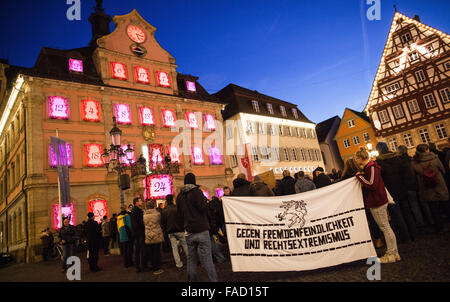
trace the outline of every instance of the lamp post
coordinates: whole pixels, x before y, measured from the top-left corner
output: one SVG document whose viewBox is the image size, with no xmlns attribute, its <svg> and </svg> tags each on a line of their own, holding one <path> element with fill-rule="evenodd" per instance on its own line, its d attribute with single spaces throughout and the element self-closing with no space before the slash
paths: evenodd
<svg viewBox="0 0 450 302">
<path fill-rule="evenodd" d="M 123 190 L 130 189 L 130 180 L 129 175 L 125 172 L 129 169 L 134 173 L 139 173 L 143 166 L 145 172 L 145 158 L 141 155 L 138 161 L 134 163 L 133 162 L 135 151 L 129 143 L 126 150 L 121 149 L 121 139 L 122 131 L 117 127 L 116 118 L 117 117 L 113 116 L 113 127 L 110 132 L 111 144 L 109 149 L 105 148 L 101 158 L 103 163 L 109 171 L 110 168 L 118 173 L 118 182 L 121 204 L 123 207 L 125 203 Z"/>
</svg>

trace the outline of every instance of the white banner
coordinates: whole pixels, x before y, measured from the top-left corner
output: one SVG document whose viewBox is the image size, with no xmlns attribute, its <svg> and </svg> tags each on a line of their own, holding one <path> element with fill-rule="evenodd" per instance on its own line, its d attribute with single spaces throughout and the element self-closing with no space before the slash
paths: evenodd
<svg viewBox="0 0 450 302">
<path fill-rule="evenodd" d="M 223 202 L 228 240 L 233 272 L 256 271 L 264 272 L 275 271 L 296 271 L 309 270 L 341 264 L 376 256 L 376 252 L 372 243 L 366 218 L 362 196 L 361 186 L 356 179 L 352 178 L 323 188 L 295 195 L 268 197 L 223 197 Z"/>
</svg>

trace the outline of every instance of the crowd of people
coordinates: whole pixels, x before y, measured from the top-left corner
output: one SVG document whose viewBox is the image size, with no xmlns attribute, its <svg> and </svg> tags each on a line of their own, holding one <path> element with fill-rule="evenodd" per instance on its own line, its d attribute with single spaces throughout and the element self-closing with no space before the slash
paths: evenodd
<svg viewBox="0 0 450 302">
<path fill-rule="evenodd" d="M 432 226 L 437 233 L 443 233 L 443 211 L 450 219 L 450 205 L 448 192 L 450 148 L 438 152 L 433 144 L 422 144 L 417 146 L 415 156 L 411 158 L 408 154 L 406 146 L 399 146 L 397 153 L 391 152 L 385 143 L 378 143 L 376 147 L 379 154 L 375 159 L 363 147 L 350 159 L 346 160 L 343 172 L 334 170 L 328 176 L 321 167 L 315 168 L 311 177 L 302 171 L 291 176 L 288 170 L 283 171 L 283 177 L 272 190 L 259 176 L 255 176 L 253 182 L 248 181 L 245 174 L 239 174 L 233 182 L 233 189 L 224 187 L 224 196 L 281 196 L 311 191 L 353 177 L 361 183 L 369 228 L 376 248 L 386 247 L 386 253 L 378 259 L 383 263 L 391 263 L 401 260 L 396 242 L 405 243 L 416 240 L 418 227 Z M 88 220 L 77 227 L 70 225 L 70 217 L 65 218 L 58 235 L 62 248 L 62 270 L 66 271 L 66 259 L 74 254 L 75 247 L 84 246 L 91 273 L 102 270 L 98 265 L 99 248 L 103 248 L 103 253 L 108 256 L 112 250 L 119 249 L 125 268 L 135 267 L 137 273 L 151 270 L 155 276 L 165 272 L 161 267 L 161 253 L 165 251 L 171 252 L 177 270 L 183 271 L 186 263 L 188 281 L 198 281 L 197 270 L 199 260 L 207 273 L 210 281 L 218 281 L 214 263 L 222 263 L 228 260 L 229 254 L 226 236 L 225 220 L 221 198 L 215 197 L 209 201 L 203 194 L 196 182 L 194 173 L 187 173 L 175 203 L 173 195 L 167 195 L 164 207 L 158 207 L 151 201 L 144 202 L 141 197 L 136 197 L 131 205 L 122 207 L 119 215 L 114 214 L 109 220 L 105 215 L 100 225 L 95 221 L 93 213 L 87 213 Z M 53 239 L 50 230 L 46 229 L 42 237 L 45 261 Z"/>
</svg>

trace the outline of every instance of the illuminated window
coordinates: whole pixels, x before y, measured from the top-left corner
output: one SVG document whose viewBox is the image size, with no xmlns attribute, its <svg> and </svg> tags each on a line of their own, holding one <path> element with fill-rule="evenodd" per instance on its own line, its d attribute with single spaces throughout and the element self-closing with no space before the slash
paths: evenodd
<svg viewBox="0 0 450 302">
<path fill-rule="evenodd" d="M 447 88 L 440 90 L 440 94 L 442 98 L 443 103 L 448 103 L 450 100 L 450 90 L 447 86 Z"/>
<path fill-rule="evenodd" d="M 199 126 L 198 123 L 196 115 L 194 112 L 186 112 L 186 120 L 188 124 L 189 127 L 194 129 L 198 129 Z"/>
<path fill-rule="evenodd" d="M 205 126 L 206 129 L 211 130 L 215 130 L 216 128 L 214 115 L 210 114 L 204 114 Z"/>
<path fill-rule="evenodd" d="M 97 101 L 93 100 L 82 100 L 82 108 L 83 112 L 82 113 L 82 117 L 84 121 L 97 122 L 101 121 L 100 120 L 100 111 L 99 104 Z"/>
<path fill-rule="evenodd" d="M 160 112 L 162 112 L 162 116 L 163 126 L 166 127 L 174 127 L 175 125 L 175 112 L 172 110 L 168 109 L 164 109 Z"/>
<path fill-rule="evenodd" d="M 196 87 L 195 82 L 190 81 L 186 81 L 186 88 L 187 90 L 192 92 L 196 92 Z"/>
<path fill-rule="evenodd" d="M 70 110 L 67 98 L 56 96 L 50 96 L 48 99 L 48 116 L 53 119 L 61 119 L 65 120 L 69 119 L 70 111 Z"/>
<path fill-rule="evenodd" d="M 417 100 L 413 99 L 413 100 L 408 101 L 408 106 L 411 113 L 416 113 L 420 111 L 419 104 L 418 106 Z"/>
<path fill-rule="evenodd" d="M 195 147 L 192 147 L 191 152 L 193 164 L 197 165 L 204 164 L 204 160 L 203 155 L 202 148 L 197 146 L 193 146 Z"/>
<path fill-rule="evenodd" d="M 172 176 L 168 174 L 158 174 L 154 175 L 147 176 L 146 180 L 146 187 L 145 191 L 147 191 L 147 196 L 152 199 L 161 199 L 165 197 L 170 194 L 174 194 Z"/>
<path fill-rule="evenodd" d="M 128 104 L 114 104 L 114 114 L 117 120 L 117 123 L 120 124 L 131 124 L 131 113 L 130 108 Z"/>
<path fill-rule="evenodd" d="M 108 216 L 109 218 L 109 213 L 106 200 L 92 200 L 90 201 L 89 202 L 89 211 L 93 213 L 94 213 L 94 220 L 98 223 L 100 224 L 104 216 Z"/>
<path fill-rule="evenodd" d="M 61 208 L 62 215 L 60 216 L 66 217 L 70 217 L 70 225 L 75 225 L 75 218 L 74 203 L 71 203 L 70 206 L 62 207 Z M 59 208 L 59 204 L 53 204 L 52 206 L 53 220 L 53 225 L 56 230 L 60 230 L 60 223 L 63 224 L 60 221 Z"/>
<path fill-rule="evenodd" d="M 423 99 L 424 99 L 427 110 L 428 109 L 435 107 L 437 105 L 435 100 L 433 94 L 427 94 L 429 95 L 424 95 Z"/>
<path fill-rule="evenodd" d="M 85 154 L 86 166 L 91 167 L 102 167 L 103 163 L 101 159 L 101 155 L 103 152 L 102 146 L 99 144 L 85 144 Z"/>
<path fill-rule="evenodd" d="M 49 166 L 53 168 L 57 167 L 57 155 L 55 151 L 53 149 L 53 144 L 50 144 L 48 148 L 49 162 Z M 73 157 L 72 148 L 70 144 L 71 143 L 66 143 L 67 167 L 72 167 L 73 161 Z"/>
<path fill-rule="evenodd" d="M 149 78 L 149 73 L 147 68 L 141 67 L 135 67 L 135 75 L 136 81 L 140 83 L 148 84 L 150 83 Z"/>
<path fill-rule="evenodd" d="M 155 125 L 155 123 L 152 109 L 148 107 L 141 107 L 139 108 L 140 114 L 140 121 L 141 125 Z"/>
<path fill-rule="evenodd" d="M 157 77 L 158 85 L 164 87 L 170 87 L 170 83 L 169 76 L 166 72 L 161 71 L 157 71 Z"/>
<path fill-rule="evenodd" d="M 223 163 L 222 160 L 222 156 L 219 148 L 217 147 L 211 147 L 210 150 L 210 160 L 213 165 L 220 165 Z"/>
<path fill-rule="evenodd" d="M 72 71 L 82 73 L 83 71 L 83 62 L 81 60 L 71 59 L 70 57 L 69 62 L 69 70 Z"/>
<path fill-rule="evenodd" d="M 160 144 L 153 144 L 149 145 L 149 150 L 150 166 L 152 169 L 156 169 L 157 165 L 160 165 L 162 169 L 163 167 L 164 169 L 164 153 L 163 146 Z"/>
<path fill-rule="evenodd" d="M 176 162 L 180 163 L 180 154 L 179 149 L 175 146 L 170 146 L 169 150 L 169 154 L 170 156 L 171 162 Z"/>
<path fill-rule="evenodd" d="M 116 62 L 111 62 L 112 74 L 113 78 L 124 80 L 128 79 L 127 78 L 126 66 L 124 64 Z"/>
</svg>

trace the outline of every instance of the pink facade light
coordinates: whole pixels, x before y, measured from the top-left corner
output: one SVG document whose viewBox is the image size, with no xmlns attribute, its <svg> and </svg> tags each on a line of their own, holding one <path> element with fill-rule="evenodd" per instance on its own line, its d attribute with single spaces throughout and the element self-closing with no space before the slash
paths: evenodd
<svg viewBox="0 0 450 302">
<path fill-rule="evenodd" d="M 157 174 L 151 175 L 146 177 L 146 189 L 147 193 L 146 196 L 150 199 L 157 199 L 164 198 L 170 194 L 174 194 L 172 176 L 168 174 Z"/>
<path fill-rule="evenodd" d="M 131 113 L 130 106 L 127 104 L 114 104 L 114 116 L 116 117 L 118 125 L 119 124 L 131 124 Z"/>
<path fill-rule="evenodd" d="M 111 69 L 112 77 L 118 79 L 122 80 L 126 80 L 127 78 L 126 66 L 122 63 L 116 62 L 111 62 Z"/>
<path fill-rule="evenodd" d="M 51 143 L 48 148 L 49 162 L 49 166 L 53 168 L 56 168 L 58 163 L 57 162 L 57 155 L 55 151 L 53 150 L 53 146 Z M 72 167 L 73 159 L 72 148 L 70 144 L 71 143 L 66 143 L 67 162 L 67 166 L 70 167 Z"/>
<path fill-rule="evenodd" d="M 155 125 L 155 122 L 152 108 L 148 107 L 140 107 L 139 109 L 140 115 L 139 113 L 140 119 L 141 126 L 142 125 Z"/>
<path fill-rule="evenodd" d="M 78 73 L 83 73 L 83 64 L 82 60 L 80 60 L 69 58 L 69 71 L 80 72 Z"/>
<path fill-rule="evenodd" d="M 94 219 L 97 223 L 101 223 L 101 221 L 104 216 L 108 216 L 109 218 L 109 213 L 108 209 L 107 202 L 106 200 L 93 200 L 89 201 L 89 211 L 93 213 L 94 213 Z"/>
<path fill-rule="evenodd" d="M 204 164 L 204 160 L 203 155 L 202 148 L 197 146 L 195 146 L 191 148 L 191 153 L 193 164 L 198 165 Z"/>
<path fill-rule="evenodd" d="M 210 160 L 213 165 L 220 165 L 223 163 L 222 160 L 222 156 L 219 148 L 217 147 L 210 147 Z"/>
<path fill-rule="evenodd" d="M 60 119 L 65 120 L 69 119 L 70 114 L 70 110 L 67 98 L 56 96 L 50 96 L 48 99 L 48 114 L 49 118 L 56 119 Z"/>
<path fill-rule="evenodd" d="M 95 122 L 99 122 L 100 120 L 100 107 L 98 101 L 94 100 L 82 100 L 82 117 L 84 121 Z"/>
<path fill-rule="evenodd" d="M 140 83 L 149 84 L 150 82 L 149 77 L 149 73 L 147 68 L 141 67 L 135 67 L 135 77 L 136 81 Z"/>
<path fill-rule="evenodd" d="M 101 158 L 103 150 L 102 145 L 98 144 L 85 144 L 85 155 L 86 165 L 89 167 L 101 167 L 103 166 L 103 162 Z"/>
<path fill-rule="evenodd" d="M 75 218 L 74 203 L 71 203 L 71 205 L 67 207 L 61 207 L 62 216 L 65 217 L 70 217 L 70 223 L 71 225 L 75 225 Z M 52 212 L 53 224 L 55 229 L 58 230 L 60 229 L 60 221 L 59 208 L 59 204 L 53 204 L 52 207 Z M 62 221 L 61 224 L 62 226 Z"/>
<path fill-rule="evenodd" d="M 168 109 L 164 109 L 161 111 L 162 115 L 163 126 L 166 127 L 175 127 L 175 112 L 172 110 Z"/>
<path fill-rule="evenodd" d="M 159 86 L 164 87 L 170 87 L 170 79 L 168 73 L 161 71 L 157 71 L 157 81 Z"/>
<path fill-rule="evenodd" d="M 209 130 L 216 130 L 215 119 L 214 115 L 210 114 L 204 114 L 204 116 L 205 128 Z"/>
<path fill-rule="evenodd" d="M 186 87 L 188 91 L 192 92 L 196 92 L 196 87 L 195 82 L 190 81 L 186 81 Z"/>
<path fill-rule="evenodd" d="M 194 112 L 186 112 L 186 120 L 188 124 L 189 127 L 193 129 L 198 129 L 199 127 L 197 118 Z"/>
</svg>

